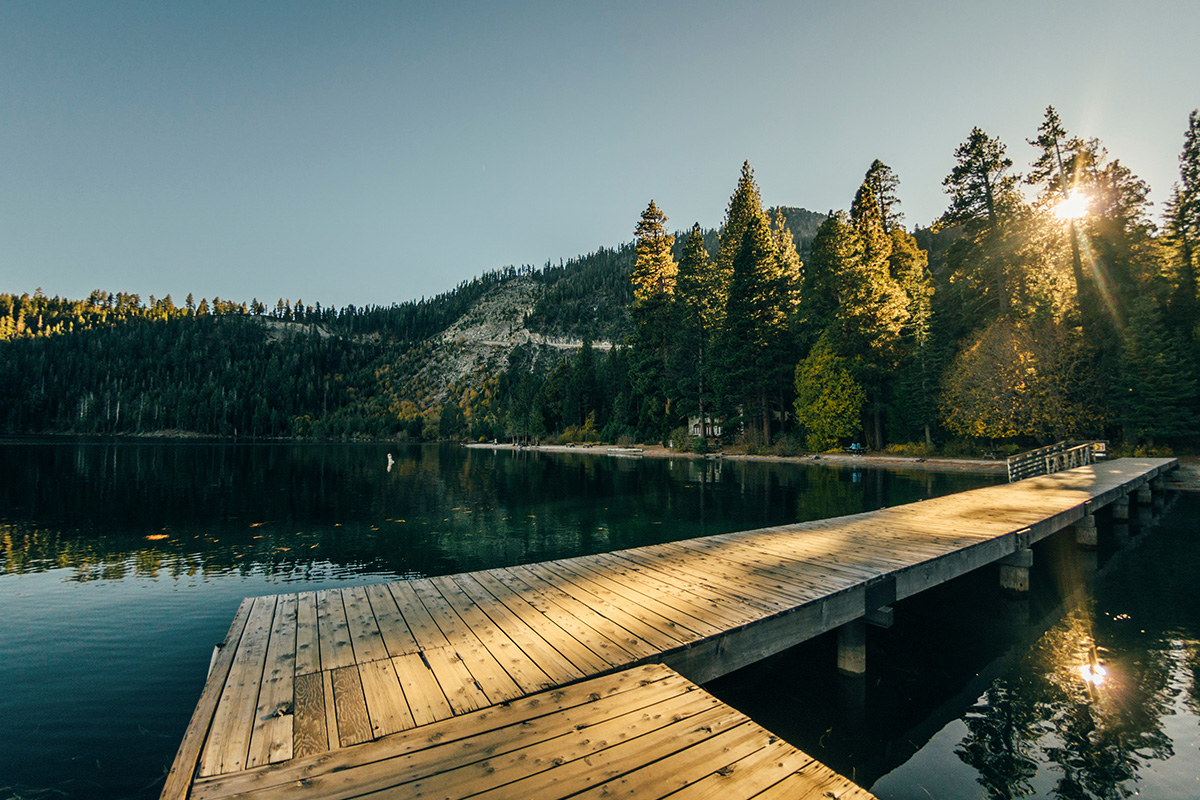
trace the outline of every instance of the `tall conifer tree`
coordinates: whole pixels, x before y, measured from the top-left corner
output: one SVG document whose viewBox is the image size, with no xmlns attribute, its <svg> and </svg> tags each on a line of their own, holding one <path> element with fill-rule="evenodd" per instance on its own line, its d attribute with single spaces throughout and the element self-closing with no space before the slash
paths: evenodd
<svg viewBox="0 0 1200 800">
<path fill-rule="evenodd" d="M 723 310 L 727 301 L 730 281 L 732 277 L 734 259 L 742 245 L 743 236 L 751 220 L 762 213 L 760 192 L 748 161 L 745 161 L 735 190 L 728 204 L 725 221 L 720 231 L 718 251 L 714 260 L 717 279 L 714 286 L 714 298 L 717 308 Z"/>
<path fill-rule="evenodd" d="M 674 298 L 678 269 L 671 251 L 675 239 L 665 229 L 667 217 L 651 200 L 635 229 L 637 258 L 632 273 L 635 299 L 630 311 L 635 327 L 631 357 L 631 382 L 640 402 L 638 412 L 639 432 L 644 439 L 663 439 L 669 430 L 671 413 L 670 400 L 669 357 L 673 332 Z"/>
<path fill-rule="evenodd" d="M 771 393 L 779 378 L 779 366 L 782 362 L 779 350 L 783 343 L 787 320 L 777 274 L 778 268 L 777 251 L 766 216 L 761 211 L 750 218 L 743 235 L 742 244 L 735 256 L 723 321 L 714 350 L 714 360 L 719 368 L 719 384 L 722 402 L 727 414 L 740 406 L 743 419 L 758 419 L 765 443 L 770 443 Z"/>
<path fill-rule="evenodd" d="M 714 269 L 705 245 L 702 230 L 697 222 L 685 241 L 679 264 L 676 294 L 678 329 L 672 352 L 673 360 L 671 372 L 675 375 L 681 404 L 680 414 L 696 414 L 700 420 L 702 437 L 708 434 L 707 419 L 712 410 L 709 398 L 711 391 L 707 382 L 709 367 L 707 361 L 709 339 L 713 332 L 717 313 L 714 303 Z"/>
</svg>

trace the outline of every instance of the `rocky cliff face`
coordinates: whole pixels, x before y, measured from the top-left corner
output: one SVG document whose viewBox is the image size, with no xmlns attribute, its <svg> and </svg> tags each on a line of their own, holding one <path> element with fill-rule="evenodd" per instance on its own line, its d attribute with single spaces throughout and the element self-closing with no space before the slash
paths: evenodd
<svg viewBox="0 0 1200 800">
<path fill-rule="evenodd" d="M 563 351 L 578 350 L 582 345 L 582 340 L 549 336 L 529 330 L 525 322 L 545 289 L 544 285 L 528 277 L 519 277 L 499 285 L 444 331 L 425 351 L 426 356 L 408 384 L 422 387 L 423 402 L 417 403 L 425 407 L 446 402 L 451 388 L 470 381 L 472 376 L 491 377 L 508 368 L 510 354 L 518 346 L 553 349 Z M 593 341 L 593 347 L 602 350 L 611 349 L 613 343 L 606 341 Z"/>
</svg>

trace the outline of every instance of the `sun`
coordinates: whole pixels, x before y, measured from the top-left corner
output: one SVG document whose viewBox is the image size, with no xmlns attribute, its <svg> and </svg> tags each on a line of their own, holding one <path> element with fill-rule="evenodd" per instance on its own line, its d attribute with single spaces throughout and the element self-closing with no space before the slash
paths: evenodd
<svg viewBox="0 0 1200 800">
<path fill-rule="evenodd" d="M 1054 213 L 1060 220 L 1072 220 L 1081 218 L 1087 213 L 1091 198 L 1083 191 L 1073 190 L 1060 202 L 1055 206 Z"/>
</svg>

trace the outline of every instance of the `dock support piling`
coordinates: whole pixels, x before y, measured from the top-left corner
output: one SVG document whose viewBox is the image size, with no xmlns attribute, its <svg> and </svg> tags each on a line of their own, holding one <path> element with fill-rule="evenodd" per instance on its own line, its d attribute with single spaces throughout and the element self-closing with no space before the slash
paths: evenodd
<svg viewBox="0 0 1200 800">
<path fill-rule="evenodd" d="M 857 619 L 838 627 L 838 647 L 837 666 L 839 673 L 847 676 L 856 677 L 864 676 L 866 672 L 866 641 L 865 623 L 863 619 Z"/>
<path fill-rule="evenodd" d="M 1010 555 L 999 560 L 999 575 L 1001 588 L 1005 593 L 1023 594 L 1028 592 L 1030 587 L 1029 573 L 1033 562 L 1033 553 L 1031 548 L 1023 548 Z"/>
<path fill-rule="evenodd" d="M 1124 494 L 1112 503 L 1112 516 L 1115 521 L 1127 521 L 1129 518 L 1129 511 L 1130 499 L 1128 494 Z"/>
<path fill-rule="evenodd" d="M 1095 518 L 1090 512 L 1073 525 L 1076 543 L 1080 548 L 1087 549 L 1095 549 L 1098 544 L 1098 536 Z"/>
<path fill-rule="evenodd" d="M 1141 505 L 1149 505 L 1152 503 L 1153 491 L 1149 484 L 1143 484 L 1137 491 L 1137 502 Z"/>
</svg>

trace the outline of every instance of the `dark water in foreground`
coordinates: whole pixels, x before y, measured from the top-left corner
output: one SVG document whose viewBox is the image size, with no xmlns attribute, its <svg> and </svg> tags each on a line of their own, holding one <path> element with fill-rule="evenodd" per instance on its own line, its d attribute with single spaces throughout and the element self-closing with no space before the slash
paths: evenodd
<svg viewBox="0 0 1200 800">
<path fill-rule="evenodd" d="M 0 798 L 155 797 L 196 702 L 211 652 L 244 596 L 439 574 L 547 559 L 861 511 L 989 484 L 993 477 L 752 463 L 640 460 L 425 447 L 19 442 L 0 447 Z M 973 576 L 899 605 L 892 631 L 871 631 L 868 680 L 846 683 L 833 676 L 832 642 L 820 639 L 716 683 L 712 690 L 792 742 L 866 784 L 884 798 L 1041 796 L 1082 797 L 1196 797 L 1197 753 L 1197 545 L 1189 525 L 1200 505 L 1189 497 L 1100 580 L 1066 615 L 1053 609 L 1066 580 L 1044 566 L 1029 614 L 999 602 L 993 575 Z M 1110 685 L 1082 695 L 1065 666 L 1083 638 L 1092 638 L 1112 668 Z M 1069 563 L 1041 550 L 1038 565 Z M 1078 774 L 1081 791 L 1062 781 Z M 386 470 L 389 448 L 397 462 Z"/>
</svg>

